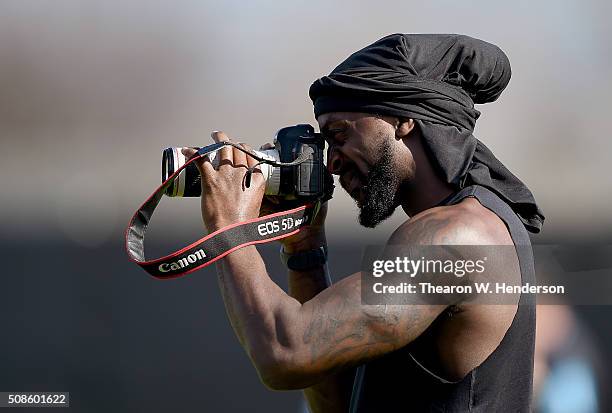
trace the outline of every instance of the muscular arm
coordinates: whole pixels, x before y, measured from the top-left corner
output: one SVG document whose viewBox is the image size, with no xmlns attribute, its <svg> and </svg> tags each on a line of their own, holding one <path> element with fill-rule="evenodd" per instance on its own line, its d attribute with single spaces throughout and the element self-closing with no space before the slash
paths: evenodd
<svg viewBox="0 0 612 413">
<path fill-rule="evenodd" d="M 304 304 L 289 296 L 268 277 L 262 260 L 254 247 L 246 247 L 229 255 L 218 265 L 220 284 L 230 318 L 238 336 L 258 371 L 263 382 L 273 389 L 292 389 L 308 387 L 345 368 L 357 365 L 404 346 L 418 336 L 444 308 L 444 306 L 361 306 L 360 274 L 355 274 L 324 290 Z"/>
<path fill-rule="evenodd" d="M 354 274 L 323 290 L 309 300 L 294 293 L 294 297 L 289 296 L 269 278 L 261 258 L 254 247 L 247 247 L 226 256 L 218 265 L 220 285 L 232 325 L 263 380 L 268 386 L 277 389 L 292 389 L 309 387 L 340 371 L 360 364 L 404 346 L 419 336 L 446 307 L 442 305 L 401 306 L 383 305 L 361 305 L 360 274 Z M 392 238 L 391 242 L 408 240 L 419 243 L 451 243 L 458 237 L 457 222 L 443 217 L 433 217 L 428 218 L 430 225 L 416 221 L 399 229 Z"/>
<path fill-rule="evenodd" d="M 220 287 L 231 323 L 240 341 L 255 365 L 264 383 L 273 388 L 286 389 L 311 387 L 337 373 L 404 346 L 419 336 L 444 309 L 444 305 L 431 305 L 379 306 L 361 305 L 360 274 L 355 274 L 321 291 L 309 300 L 304 296 L 289 296 L 269 278 L 264 264 L 255 247 L 249 246 L 233 252 L 217 262 Z M 199 159 L 196 164 L 202 177 L 202 217 L 209 231 L 256 216 L 261 209 L 261 202 L 265 187 L 263 178 L 256 174 L 247 190 L 237 184 L 245 178 L 241 166 L 255 167 L 255 160 L 238 150 L 227 147 L 220 150 L 218 170 L 205 159 Z M 469 243 L 457 236 L 459 220 L 450 218 L 442 213 L 435 226 L 415 217 L 397 230 L 392 239 L 416 244 Z M 229 140 L 227 135 L 215 131 L 212 135 L 215 141 Z M 193 155 L 194 149 L 184 149 L 185 156 Z"/>
<path fill-rule="evenodd" d="M 326 412 L 346 412 L 349 408 L 351 393 L 356 369 L 347 369 L 336 374 L 330 375 L 318 383 L 304 389 L 304 395 L 313 413 Z M 289 295 L 303 304 L 331 285 L 331 280 L 327 265 L 322 266 L 308 271 L 296 271 L 288 270 Z M 325 234 L 312 238 L 308 238 L 305 244 L 285 246 L 285 251 L 291 253 L 310 250 L 326 244 Z"/>
<path fill-rule="evenodd" d="M 360 274 L 354 274 L 310 297 L 297 293 L 298 283 L 311 283 L 292 274 L 292 296 L 288 295 L 269 278 L 261 258 L 254 247 L 247 247 L 228 255 L 218 264 L 220 285 L 230 318 L 237 334 L 265 384 L 274 389 L 309 388 L 309 401 L 314 408 L 325 406 L 322 411 L 346 411 L 346 408 L 328 408 L 339 400 L 337 387 L 326 385 L 334 375 L 400 348 L 417 338 L 446 307 L 445 305 L 361 305 Z M 426 244 L 472 244 L 497 245 L 502 244 L 496 235 L 488 235 L 477 221 L 467 221 L 459 215 L 447 211 L 429 213 L 413 219 L 398 229 L 390 239 L 389 244 L 405 243 Z M 324 284 L 320 284 L 325 275 L 319 272 L 319 280 L 310 285 L 312 294 Z M 494 343 L 482 356 L 486 357 L 498 343 Z M 500 327 L 499 337 L 506 331 Z"/>
</svg>

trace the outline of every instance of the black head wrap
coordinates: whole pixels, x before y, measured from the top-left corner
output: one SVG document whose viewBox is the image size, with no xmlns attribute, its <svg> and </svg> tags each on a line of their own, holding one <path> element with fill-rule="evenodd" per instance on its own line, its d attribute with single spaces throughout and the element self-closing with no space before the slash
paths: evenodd
<svg viewBox="0 0 612 413">
<path fill-rule="evenodd" d="M 529 189 L 498 160 L 485 145 L 473 136 L 473 131 L 480 112 L 474 108 L 474 103 L 479 104 L 495 101 L 507 85 L 511 76 L 510 64 L 506 55 L 497 46 L 463 35 L 405 34 L 393 34 L 383 38 L 348 57 L 327 76 L 318 79 L 311 85 L 310 92 L 316 117 L 327 112 L 360 112 L 394 116 L 414 119 L 420 128 L 426 149 L 447 182 L 459 188 L 477 184 L 492 190 L 514 210 L 529 231 L 538 233 L 542 226 L 544 217 Z"/>
</svg>

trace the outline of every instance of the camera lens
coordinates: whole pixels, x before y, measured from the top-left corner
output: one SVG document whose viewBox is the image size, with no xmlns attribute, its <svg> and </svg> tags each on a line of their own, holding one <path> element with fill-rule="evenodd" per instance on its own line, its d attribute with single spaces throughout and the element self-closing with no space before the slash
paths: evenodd
<svg viewBox="0 0 612 413">
<path fill-rule="evenodd" d="M 201 194 L 201 178 L 197 167 L 192 163 L 176 176 L 173 181 L 165 191 L 165 195 L 172 197 L 199 197 Z M 162 182 L 168 179 L 174 172 L 185 164 L 187 161 L 181 150 L 184 148 L 179 147 L 177 148 L 165 148 L 162 155 Z M 258 166 L 266 182 L 266 195 L 279 195 L 280 177 L 281 169 L 265 163 L 263 163 Z M 255 151 L 256 154 L 263 158 L 270 160 L 279 161 L 279 152 L 275 149 L 267 149 L 269 150 Z M 214 152 L 208 155 L 212 164 L 216 167 L 218 163 L 216 156 L 218 152 Z M 193 149 L 201 149 L 197 147 Z"/>
<path fill-rule="evenodd" d="M 170 197 L 199 197 L 201 194 L 200 176 L 197 167 L 193 163 L 189 165 L 177 176 L 166 190 L 165 194 Z M 162 158 L 162 183 L 166 180 L 178 169 L 186 163 L 186 159 L 181 150 L 184 148 L 167 148 L 163 151 Z"/>
</svg>

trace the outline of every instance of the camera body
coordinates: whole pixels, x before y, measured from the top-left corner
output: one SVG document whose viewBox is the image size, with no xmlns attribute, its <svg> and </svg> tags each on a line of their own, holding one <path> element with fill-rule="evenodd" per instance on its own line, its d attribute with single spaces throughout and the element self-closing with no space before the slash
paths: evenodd
<svg viewBox="0 0 612 413">
<path fill-rule="evenodd" d="M 325 171 L 324 158 L 325 142 L 321 135 L 314 132 L 314 128 L 307 124 L 301 124 L 280 129 L 277 133 L 274 140 L 275 148 L 278 152 L 280 161 L 284 163 L 292 162 L 308 147 L 312 149 L 312 153 L 307 160 L 296 166 L 280 166 L 280 183 L 278 196 L 285 199 L 317 198 L 325 192 Z"/>
<path fill-rule="evenodd" d="M 306 123 L 293 126 L 285 127 L 277 132 L 274 139 L 274 149 L 255 151 L 257 155 L 265 159 L 259 167 L 266 181 L 266 195 L 277 197 L 282 201 L 308 201 L 330 196 L 333 189 L 333 179 L 326 169 L 324 162 L 325 141 L 319 133 L 315 133 L 314 128 Z M 197 167 L 193 164 L 189 164 L 174 180 L 172 184 L 165 190 L 165 195 L 172 197 L 199 197 L 201 193 L 201 179 Z M 166 181 L 176 170 L 184 165 L 187 161 L 179 148 L 168 148 L 163 151 L 162 160 L 162 182 Z M 294 162 L 302 154 L 308 154 L 303 162 L 289 166 L 283 164 Z M 208 155 L 213 165 L 217 164 L 216 151 Z M 265 160 L 271 161 L 266 164 Z M 281 164 L 277 166 L 272 163 Z"/>
</svg>

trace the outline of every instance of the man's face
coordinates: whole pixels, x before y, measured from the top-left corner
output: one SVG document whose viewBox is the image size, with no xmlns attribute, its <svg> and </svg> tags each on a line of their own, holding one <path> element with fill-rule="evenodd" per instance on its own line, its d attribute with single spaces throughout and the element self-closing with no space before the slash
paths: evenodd
<svg viewBox="0 0 612 413">
<path fill-rule="evenodd" d="M 390 216 L 399 204 L 400 199 L 399 192 L 403 174 L 399 170 L 396 160 L 398 143 L 395 137 L 395 119 L 362 113 L 346 112 L 331 112 L 319 116 L 318 120 L 320 129 L 328 144 L 327 161 L 328 169 L 332 174 L 339 175 L 340 184 L 356 202 L 360 209 L 359 222 L 366 227 L 373 227 Z"/>
</svg>

